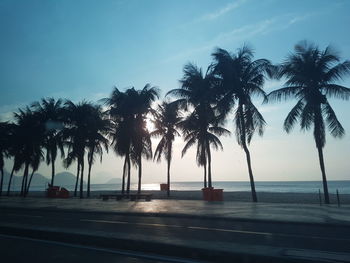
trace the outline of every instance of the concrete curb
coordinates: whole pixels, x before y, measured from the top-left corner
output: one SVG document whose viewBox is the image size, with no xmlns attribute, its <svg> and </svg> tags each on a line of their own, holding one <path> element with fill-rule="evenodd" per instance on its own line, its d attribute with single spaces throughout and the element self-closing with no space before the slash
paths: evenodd
<svg viewBox="0 0 350 263">
<path fill-rule="evenodd" d="M 37 211 L 62 212 L 70 212 L 92 214 L 99 214 L 114 215 L 150 217 L 161 217 L 184 218 L 194 218 L 204 220 L 218 220 L 232 222 L 257 222 L 269 224 L 285 224 L 304 225 L 308 226 L 309 225 L 327 227 L 350 227 L 350 223 L 344 223 L 344 221 L 339 221 L 332 219 L 332 222 L 309 222 L 281 220 L 249 218 L 241 217 L 236 217 L 214 216 L 200 215 L 196 215 L 181 213 L 164 213 L 160 212 L 158 213 L 136 212 L 109 211 L 90 210 L 76 209 L 59 208 L 45 207 L 38 208 L 18 207 L 14 207 L 0 206 L 0 209 L 17 210 Z"/>
</svg>

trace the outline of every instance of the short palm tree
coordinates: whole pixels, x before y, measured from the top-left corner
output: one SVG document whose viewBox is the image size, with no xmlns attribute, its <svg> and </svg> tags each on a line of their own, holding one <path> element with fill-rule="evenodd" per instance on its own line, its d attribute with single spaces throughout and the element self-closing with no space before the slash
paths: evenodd
<svg viewBox="0 0 350 263">
<path fill-rule="evenodd" d="M 146 84 L 144 88 L 138 91 L 135 97 L 133 106 L 134 116 L 131 134 L 132 155 L 134 163 L 138 166 L 138 193 L 142 192 L 141 191 L 142 165 L 142 157 L 148 159 L 152 159 L 152 148 L 151 137 L 149 132 L 146 126 L 146 119 L 148 118 L 149 114 L 153 112 L 152 104 L 159 96 L 159 92 L 157 88 L 153 87 L 149 84 Z"/>
<path fill-rule="evenodd" d="M 15 117 L 17 126 L 16 133 L 17 145 L 18 145 L 15 163 L 20 167 L 24 167 L 24 173 L 22 179 L 21 195 L 26 196 L 28 185 L 28 178 L 29 170 L 30 166 L 35 167 L 39 166 L 41 160 L 42 152 L 42 148 L 45 136 L 45 128 L 41 121 L 39 116 L 28 107 L 24 109 L 19 109 L 19 113 L 15 113 Z"/>
<path fill-rule="evenodd" d="M 46 98 L 48 99 L 43 99 L 39 102 L 32 103 L 32 107 L 39 115 L 41 120 L 45 126 L 45 135 L 44 146 L 43 146 L 46 150 L 46 162 L 48 165 L 51 164 L 52 171 L 51 176 L 51 185 L 54 185 L 55 169 L 55 163 L 57 155 L 58 150 L 60 150 L 62 158 L 64 154 L 62 137 L 63 121 L 63 104 L 61 99 L 56 100 L 53 98 Z"/>
<path fill-rule="evenodd" d="M 127 176 L 127 183 L 126 190 L 129 195 L 130 190 L 131 164 L 130 154 L 131 150 L 131 132 L 133 123 L 134 115 L 132 108 L 133 106 L 134 99 L 137 93 L 134 89 L 129 89 L 124 92 L 121 91 L 117 88 L 115 88 L 109 98 L 102 99 L 108 107 L 107 113 L 111 122 L 112 127 L 111 129 L 110 136 L 112 140 L 113 149 L 116 154 L 125 158 L 123 170 L 122 181 L 122 195 L 125 191 L 125 180 Z"/>
<path fill-rule="evenodd" d="M 0 183 L 0 197 L 2 194 L 3 189 L 4 171 L 4 159 L 10 157 L 9 150 L 10 145 L 9 145 L 11 129 L 11 125 L 9 123 L 5 122 L 1 122 L 0 125 L 0 170 L 1 174 Z"/>
<path fill-rule="evenodd" d="M 77 158 L 78 165 L 78 169 L 80 172 L 80 198 L 83 198 L 84 170 L 84 163 L 85 153 L 87 149 L 88 145 L 89 135 L 89 131 L 91 123 L 93 123 L 92 119 L 93 113 L 95 110 L 95 106 L 91 103 L 84 101 L 76 104 L 69 100 L 65 102 L 65 127 L 62 135 L 68 146 L 68 156 L 65 161 L 67 165 Z"/>
<path fill-rule="evenodd" d="M 205 74 L 203 74 L 202 70 L 193 64 L 190 63 L 184 66 L 184 76 L 180 81 L 181 87 L 178 89 L 174 89 L 168 92 L 167 95 L 172 95 L 178 98 L 174 103 L 184 110 L 194 109 L 180 124 L 180 127 L 184 133 L 186 144 L 182 152 L 183 156 L 189 148 L 197 142 L 197 164 L 200 166 L 204 166 L 204 185 L 206 188 L 206 178 L 207 172 L 206 165 L 208 165 L 208 186 L 212 188 L 211 163 L 211 156 L 210 145 L 212 145 L 216 148 L 222 148 L 221 142 L 215 134 L 220 135 L 224 135 L 229 134 L 229 131 L 219 126 L 219 125 L 223 120 L 215 108 L 216 106 L 218 96 L 217 89 L 218 81 L 212 71 L 212 67 L 208 68 Z"/>
<path fill-rule="evenodd" d="M 348 100 L 350 97 L 350 89 L 335 83 L 350 73 L 350 61 L 340 62 L 340 57 L 329 45 L 325 50 L 321 50 L 316 46 L 303 41 L 296 45 L 294 53 L 290 54 L 285 61 L 281 64 L 277 77 L 285 77 L 286 81 L 283 88 L 273 91 L 268 96 L 269 100 L 273 100 L 277 101 L 297 98 L 298 102 L 292 109 L 287 116 L 284 122 L 284 129 L 289 133 L 297 122 L 300 122 L 300 126 L 302 130 L 306 130 L 313 129 L 313 134 L 318 152 L 323 184 L 325 203 L 329 204 L 329 197 L 325 167 L 324 163 L 323 150 L 326 140 L 326 125 L 327 125 L 331 135 L 335 137 L 341 138 L 345 132 L 327 98 L 335 98 Z"/>
<path fill-rule="evenodd" d="M 237 104 L 234 114 L 235 131 L 238 144 L 244 149 L 246 156 L 250 181 L 253 202 L 257 202 L 257 197 L 256 193 L 253 173 L 251 165 L 251 157 L 248 147 L 255 132 L 258 132 L 259 135 L 263 135 L 265 123 L 264 118 L 252 102 L 252 97 L 256 95 L 266 99 L 266 95 L 263 89 L 266 73 L 270 73 L 272 67 L 270 61 L 263 59 L 253 60 L 253 51 L 249 48 L 245 46 L 238 50 L 237 54 L 231 54 L 223 49 L 218 49 L 213 53 L 215 72 L 221 80 L 221 96 L 218 106 L 219 110 L 226 114 L 230 112 L 234 107 Z"/>
<path fill-rule="evenodd" d="M 156 148 L 154 156 L 154 160 L 160 161 L 163 154 L 167 162 L 167 195 L 170 196 L 170 168 L 172 157 L 173 147 L 173 143 L 176 136 L 181 136 L 177 130 L 177 125 L 182 119 L 177 108 L 175 104 L 167 102 L 164 102 L 158 106 L 157 110 L 153 114 L 154 119 L 152 119 L 153 125 L 154 123 L 155 130 L 151 132 L 151 136 L 156 137 L 160 137 L 160 140 Z"/>
<path fill-rule="evenodd" d="M 95 158 L 95 154 L 100 155 L 100 162 L 102 162 L 103 149 L 108 152 L 109 141 L 107 137 L 111 130 L 111 125 L 109 119 L 106 118 L 106 114 L 102 110 L 101 106 L 95 105 L 91 112 L 90 117 L 88 128 L 87 148 L 88 150 L 88 172 L 87 193 L 87 197 L 90 197 L 90 185 L 91 169 Z"/>
</svg>

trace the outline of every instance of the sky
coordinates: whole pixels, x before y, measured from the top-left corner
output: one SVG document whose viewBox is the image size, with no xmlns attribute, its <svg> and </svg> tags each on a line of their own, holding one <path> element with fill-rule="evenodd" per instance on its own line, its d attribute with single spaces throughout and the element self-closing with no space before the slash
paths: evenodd
<svg viewBox="0 0 350 263">
<path fill-rule="evenodd" d="M 255 58 L 267 58 L 273 63 L 281 63 L 299 41 L 306 40 L 316 43 L 322 50 L 328 45 L 334 46 L 340 53 L 343 59 L 350 59 L 350 36 L 348 30 L 350 23 L 350 1 L 342 0 L 296 0 L 292 1 L 274 0 L 229 0 L 181 0 L 175 1 L 153 0 L 142 1 L 130 0 L 59 0 L 0 0 L 0 120 L 11 120 L 12 112 L 43 97 L 66 98 L 77 102 L 82 100 L 95 101 L 109 96 L 114 86 L 123 90 L 129 87 L 143 88 L 147 82 L 161 89 L 161 100 L 168 90 L 179 87 L 185 63 L 192 62 L 205 70 L 212 60 L 211 53 L 218 47 L 234 52 L 246 43 L 255 49 Z M 282 128 L 283 121 L 295 102 L 262 105 L 258 99 L 254 101 L 265 117 L 267 126 L 263 137 L 255 136 L 250 146 L 254 176 L 257 181 L 321 180 L 316 147 L 311 132 L 301 132 L 297 125 L 291 134 L 286 134 Z M 213 181 L 248 181 L 248 174 L 244 151 L 238 145 L 233 134 L 232 137 L 221 138 L 225 151 L 214 152 L 212 158 Z M 350 145 L 349 134 L 340 140 L 328 136 L 324 152 L 327 175 L 330 180 L 350 180 Z M 181 138 L 176 139 L 172 168 L 172 181 L 202 181 L 203 169 L 196 166 L 194 149 L 181 158 L 181 150 L 184 144 Z M 104 155 L 102 164 L 96 163 L 92 171 L 92 183 L 103 183 L 111 178 L 120 178 L 123 161 L 111 151 Z M 144 163 L 143 182 L 157 183 L 166 181 L 166 164 L 148 161 Z M 332 105 L 346 131 L 350 134 L 349 101 L 330 100 Z M 283 83 L 269 80 L 263 88 L 268 92 L 281 87 Z M 38 171 L 42 174 L 50 177 L 50 169 L 43 163 Z M 228 118 L 226 127 L 233 132 L 233 120 Z M 350 88 L 350 77 L 339 83 Z M 137 182 L 136 170 L 132 169 L 132 181 Z M 6 160 L 6 169 L 10 170 L 12 160 Z M 59 160 L 57 172 L 64 170 Z M 69 169 L 75 173 L 75 166 Z"/>
</svg>

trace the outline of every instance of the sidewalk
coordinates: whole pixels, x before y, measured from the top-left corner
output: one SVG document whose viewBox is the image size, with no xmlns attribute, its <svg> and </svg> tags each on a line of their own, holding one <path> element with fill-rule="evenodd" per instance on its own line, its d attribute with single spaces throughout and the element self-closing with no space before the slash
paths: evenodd
<svg viewBox="0 0 350 263">
<path fill-rule="evenodd" d="M 153 200 L 149 202 L 143 201 L 117 201 L 113 200 L 103 201 L 100 199 L 79 199 L 75 198 L 65 199 L 32 198 L 8 197 L 0 197 L 0 207 L 22 209 L 70 210 L 86 212 L 95 212 L 127 214 L 138 214 L 154 216 L 168 216 L 212 218 L 221 218 L 229 220 L 257 220 L 273 222 L 303 223 L 341 225 L 345 225 L 350 226 L 350 205 L 344 205 L 340 207 L 336 205 L 325 205 L 321 206 L 317 205 L 286 204 L 266 203 L 255 203 L 226 201 L 224 202 L 208 202 L 196 200 Z"/>
</svg>

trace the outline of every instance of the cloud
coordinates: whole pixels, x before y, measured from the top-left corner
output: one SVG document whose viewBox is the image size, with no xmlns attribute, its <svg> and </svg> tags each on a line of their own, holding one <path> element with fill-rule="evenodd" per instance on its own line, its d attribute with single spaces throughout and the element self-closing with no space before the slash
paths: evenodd
<svg viewBox="0 0 350 263">
<path fill-rule="evenodd" d="M 241 26 L 230 31 L 220 33 L 212 39 L 204 43 L 203 45 L 186 50 L 175 55 L 167 58 L 163 62 L 165 63 L 176 60 L 180 59 L 187 58 L 195 54 L 210 50 L 216 46 L 223 45 L 229 43 L 241 41 L 245 41 L 252 38 L 256 36 L 269 34 L 269 33 L 278 31 L 282 31 L 287 29 L 295 24 L 310 18 L 311 17 L 322 13 L 309 13 L 301 15 L 289 14 L 281 15 L 267 19 L 262 20 L 256 23 Z"/>
<path fill-rule="evenodd" d="M 209 21 L 214 20 L 239 7 L 244 4 L 247 0 L 240 0 L 230 3 L 224 7 L 215 11 L 211 13 L 206 14 L 199 18 L 197 21 Z"/>
</svg>

